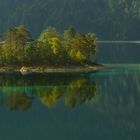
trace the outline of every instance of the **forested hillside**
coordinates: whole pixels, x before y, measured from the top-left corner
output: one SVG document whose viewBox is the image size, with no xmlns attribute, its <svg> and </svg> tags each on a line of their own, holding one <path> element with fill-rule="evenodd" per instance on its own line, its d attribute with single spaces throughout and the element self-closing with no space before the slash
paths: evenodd
<svg viewBox="0 0 140 140">
<path fill-rule="evenodd" d="M 58 30 L 63 31 L 66 27 L 72 26 L 82 32 L 94 32 L 102 39 L 126 39 L 136 40 L 140 38 L 139 28 L 140 26 L 140 0 L 0 0 L 0 34 L 1 34 L 10 27 L 16 25 L 23 24 L 27 26 L 30 31 L 32 31 L 32 36 L 37 37 L 42 29 L 43 29 L 47 26 L 55 26 Z"/>
</svg>

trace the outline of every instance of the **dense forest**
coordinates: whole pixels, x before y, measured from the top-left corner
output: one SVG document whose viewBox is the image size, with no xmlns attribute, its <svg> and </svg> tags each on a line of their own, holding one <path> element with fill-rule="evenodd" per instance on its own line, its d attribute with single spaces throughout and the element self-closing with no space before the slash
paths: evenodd
<svg viewBox="0 0 140 140">
<path fill-rule="evenodd" d="M 93 59 L 92 59 L 96 51 L 96 42 L 97 38 L 96 37 L 93 33 L 89 33 L 85 34 L 78 32 L 72 27 L 71 27 L 67 29 L 62 33 L 58 32 L 54 27 L 48 27 L 44 30 L 42 32 L 39 37 L 35 40 L 33 40 L 31 35 L 29 31 L 23 26 L 16 26 L 18 27 L 13 27 L 11 28 L 4 34 L 2 43 L 1 41 L 0 44 L 0 66 L 20 66 L 24 65 L 37 66 L 66 66 L 85 65 L 93 63 Z"/>
<path fill-rule="evenodd" d="M 105 39 L 120 40 L 118 39 L 125 40 L 129 39 L 134 40 L 140 39 L 140 35 L 138 31 L 140 23 L 140 0 L 58 0 L 1 0 L 0 3 L 0 34 L 2 35 L 5 30 L 12 26 L 16 26 L 22 24 L 29 28 L 32 33 L 34 38 L 38 36 L 41 31 L 47 26 L 53 26 L 57 28 L 61 33 L 66 27 L 73 26 L 81 32 L 93 32 L 98 34 L 99 38 L 103 40 Z"/>
</svg>

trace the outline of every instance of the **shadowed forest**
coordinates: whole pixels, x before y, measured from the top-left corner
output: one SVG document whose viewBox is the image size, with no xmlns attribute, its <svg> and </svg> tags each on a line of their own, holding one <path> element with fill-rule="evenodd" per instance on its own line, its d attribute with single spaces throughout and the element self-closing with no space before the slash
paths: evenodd
<svg viewBox="0 0 140 140">
<path fill-rule="evenodd" d="M 25 25 L 31 32 L 32 30 L 33 37 L 37 37 L 43 29 L 47 26 L 52 26 L 57 28 L 61 32 L 70 26 L 74 27 L 81 32 L 93 32 L 97 34 L 102 40 L 136 40 L 140 39 L 140 35 L 138 31 L 140 23 L 140 0 L 58 0 L 43 0 L 1 0 L 0 5 L 0 15 L 1 19 L 0 26 L 0 32 L 1 36 L 9 27 L 20 25 Z"/>
</svg>

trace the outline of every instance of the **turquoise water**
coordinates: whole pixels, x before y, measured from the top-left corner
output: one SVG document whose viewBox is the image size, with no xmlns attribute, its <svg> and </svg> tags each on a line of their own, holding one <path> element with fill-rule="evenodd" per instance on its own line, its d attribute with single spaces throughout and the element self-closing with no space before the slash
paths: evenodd
<svg viewBox="0 0 140 140">
<path fill-rule="evenodd" d="M 71 140 L 111 140 L 140 140 L 140 134 L 139 132 L 140 128 L 140 64 L 108 64 L 112 68 L 101 71 L 90 73 L 77 74 L 45 75 L 34 75 L 22 76 L 18 74 L 7 75 L 1 74 L 0 77 L 0 140 Z M 110 63 L 109 59 L 105 62 Z"/>
</svg>

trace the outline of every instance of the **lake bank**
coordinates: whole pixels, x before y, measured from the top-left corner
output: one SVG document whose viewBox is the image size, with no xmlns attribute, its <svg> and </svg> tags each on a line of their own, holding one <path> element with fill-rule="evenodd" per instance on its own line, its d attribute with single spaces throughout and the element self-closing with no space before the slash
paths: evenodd
<svg viewBox="0 0 140 140">
<path fill-rule="evenodd" d="M 93 65 L 77 66 L 58 67 L 42 66 L 28 66 L 16 67 L 12 66 L 6 67 L 2 66 L 4 67 L 0 67 L 0 73 L 15 73 L 17 72 L 23 74 L 23 75 L 35 73 L 37 74 L 50 73 L 74 73 L 87 72 L 91 72 L 101 70 L 107 68 L 107 66 L 96 64 L 98 65 Z"/>
</svg>

